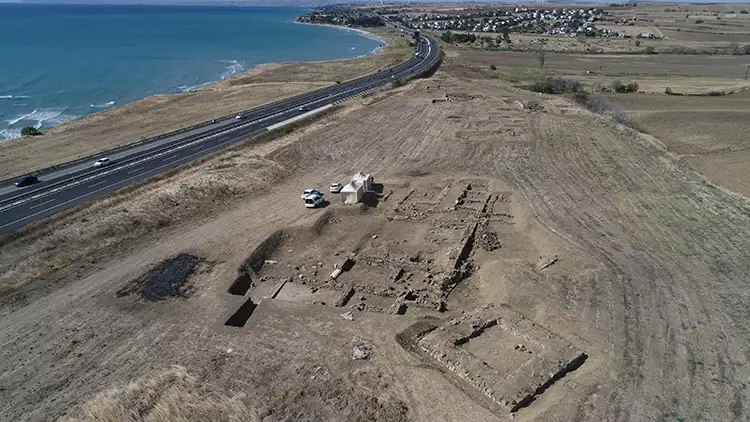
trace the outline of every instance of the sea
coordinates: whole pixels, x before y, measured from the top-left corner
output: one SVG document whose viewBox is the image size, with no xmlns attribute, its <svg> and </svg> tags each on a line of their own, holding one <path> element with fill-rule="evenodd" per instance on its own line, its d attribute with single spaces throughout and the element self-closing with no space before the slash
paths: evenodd
<svg viewBox="0 0 750 422">
<path fill-rule="evenodd" d="M 315 61 L 358 57 L 377 53 L 384 44 L 376 38 L 348 29 L 295 23 L 295 18 L 309 9 L 287 8 L 194 6 L 0 4 L 0 141 L 19 137 L 22 127 L 32 126 L 43 130 L 83 116 L 128 103 L 155 94 L 172 94 L 191 91 L 208 84 L 240 74 L 262 63 Z"/>
</svg>

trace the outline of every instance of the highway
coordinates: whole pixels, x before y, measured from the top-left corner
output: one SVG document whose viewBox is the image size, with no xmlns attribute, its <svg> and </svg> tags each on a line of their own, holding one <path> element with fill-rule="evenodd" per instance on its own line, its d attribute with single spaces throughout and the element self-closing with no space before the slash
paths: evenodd
<svg viewBox="0 0 750 422">
<path fill-rule="evenodd" d="M 100 155 L 37 172 L 40 182 L 24 188 L 17 188 L 9 180 L 0 185 L 0 234 L 4 234 L 67 209 L 106 195 L 123 187 L 137 183 L 150 177 L 245 140 L 257 136 L 291 120 L 299 119 L 357 96 L 373 91 L 397 80 L 406 80 L 433 69 L 440 61 L 439 45 L 435 39 L 423 36 L 418 45 L 418 54 L 397 66 L 353 80 L 313 91 L 294 97 L 245 111 L 243 119 L 236 119 L 234 115 L 219 119 L 214 123 L 209 122 L 172 134 L 164 135 L 151 141 L 109 153 L 105 155 L 114 161 L 110 166 L 94 168 L 93 163 Z"/>
</svg>

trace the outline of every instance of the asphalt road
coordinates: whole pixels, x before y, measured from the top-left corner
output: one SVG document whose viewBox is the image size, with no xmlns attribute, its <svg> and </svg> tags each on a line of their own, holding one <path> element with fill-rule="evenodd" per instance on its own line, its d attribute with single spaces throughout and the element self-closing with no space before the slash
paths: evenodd
<svg viewBox="0 0 750 422">
<path fill-rule="evenodd" d="M 296 118 L 303 117 L 315 110 L 338 103 L 374 90 L 399 79 L 406 79 L 433 67 L 441 59 L 437 41 L 424 36 L 419 44 L 419 55 L 390 69 L 256 108 L 245 112 L 243 120 L 230 117 L 170 136 L 122 150 L 108 156 L 114 161 L 109 167 L 92 168 L 93 161 L 77 162 L 40 172 L 40 182 L 24 188 L 18 188 L 9 183 L 0 186 L 0 234 L 4 234 L 72 207 L 103 196 L 123 187 L 133 184 L 208 154 L 266 132 L 269 127 Z"/>
</svg>

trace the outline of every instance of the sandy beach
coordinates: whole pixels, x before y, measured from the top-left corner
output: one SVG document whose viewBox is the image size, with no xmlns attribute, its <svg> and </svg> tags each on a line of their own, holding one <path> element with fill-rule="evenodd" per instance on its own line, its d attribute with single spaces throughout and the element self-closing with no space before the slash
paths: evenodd
<svg viewBox="0 0 750 422">
<path fill-rule="evenodd" d="M 376 40 L 387 46 L 388 42 L 381 37 L 374 33 L 363 29 L 357 28 L 349 27 L 327 24 L 323 24 L 311 23 L 295 21 L 296 24 L 305 25 L 309 25 L 329 27 L 341 30 L 346 30 L 356 32 L 368 38 Z"/>
</svg>

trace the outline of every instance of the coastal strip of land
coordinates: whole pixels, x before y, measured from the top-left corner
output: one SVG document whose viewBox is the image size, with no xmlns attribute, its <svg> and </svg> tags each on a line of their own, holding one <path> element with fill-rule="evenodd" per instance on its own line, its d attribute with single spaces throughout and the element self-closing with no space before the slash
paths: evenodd
<svg viewBox="0 0 750 422">
<path fill-rule="evenodd" d="M 150 96 L 142 100 L 87 116 L 51 129 L 42 136 L 24 138 L 0 143 L 0 179 L 6 179 L 134 143 L 162 134 L 228 115 L 347 80 L 391 66 L 408 58 L 413 52 L 408 40 L 395 29 L 373 28 L 371 36 L 379 38 L 386 44 L 381 53 L 360 58 L 329 61 L 297 63 L 274 63 L 261 65 L 237 77 L 217 82 L 188 93 Z"/>
</svg>

